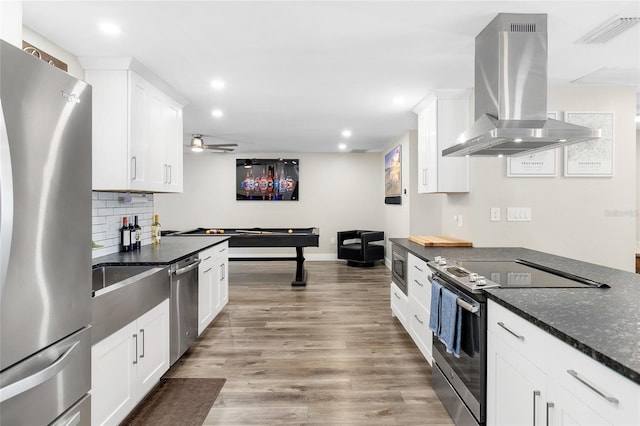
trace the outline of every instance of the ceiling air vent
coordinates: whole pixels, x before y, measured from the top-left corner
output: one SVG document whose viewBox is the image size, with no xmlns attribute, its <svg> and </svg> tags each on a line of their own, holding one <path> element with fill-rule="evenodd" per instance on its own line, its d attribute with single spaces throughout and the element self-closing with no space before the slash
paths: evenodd
<svg viewBox="0 0 640 426">
<path fill-rule="evenodd" d="M 577 41 L 578 43 L 591 44 L 601 44 L 606 43 L 612 39 L 640 22 L 640 17 L 616 17 L 616 18 L 609 20 L 593 30 Z"/>
<path fill-rule="evenodd" d="M 536 32 L 536 24 L 534 23 L 511 23 L 510 27 L 510 31 L 513 32 Z"/>
</svg>

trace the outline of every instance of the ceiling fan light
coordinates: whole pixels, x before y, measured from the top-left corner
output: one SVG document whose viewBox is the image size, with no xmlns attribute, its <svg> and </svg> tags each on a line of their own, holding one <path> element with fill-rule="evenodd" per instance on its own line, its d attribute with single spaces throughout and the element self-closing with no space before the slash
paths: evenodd
<svg viewBox="0 0 640 426">
<path fill-rule="evenodd" d="M 203 141 L 201 135 L 193 135 L 190 146 L 192 151 L 195 152 L 202 152 L 203 150 Z"/>
<path fill-rule="evenodd" d="M 244 162 L 244 168 L 251 168 L 252 166 L 252 160 L 250 159 L 246 159 Z"/>
</svg>

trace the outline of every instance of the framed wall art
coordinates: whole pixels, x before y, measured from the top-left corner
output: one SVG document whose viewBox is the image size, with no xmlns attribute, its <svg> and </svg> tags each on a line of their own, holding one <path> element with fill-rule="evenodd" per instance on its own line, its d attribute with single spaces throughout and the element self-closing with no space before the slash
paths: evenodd
<svg viewBox="0 0 640 426">
<path fill-rule="evenodd" d="M 601 129 L 602 135 L 600 139 L 578 143 L 564 147 L 564 176 L 569 177 L 609 177 L 613 176 L 613 166 L 614 116 L 614 112 L 565 112 L 565 121 L 594 129 Z"/>
<path fill-rule="evenodd" d="M 402 158 L 401 153 L 401 145 L 398 145 L 385 155 L 385 204 L 401 204 L 401 162 Z"/>
</svg>

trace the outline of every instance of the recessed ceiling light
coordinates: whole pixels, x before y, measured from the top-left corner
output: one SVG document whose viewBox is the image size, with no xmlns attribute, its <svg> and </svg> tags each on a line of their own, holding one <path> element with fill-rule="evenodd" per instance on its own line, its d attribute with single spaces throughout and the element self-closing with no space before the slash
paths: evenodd
<svg viewBox="0 0 640 426">
<path fill-rule="evenodd" d="M 216 90 L 223 90 L 225 87 L 225 83 L 223 80 L 219 79 L 214 79 L 211 83 L 212 88 Z"/>
<path fill-rule="evenodd" d="M 344 129 L 346 130 L 343 130 L 341 134 L 342 134 L 343 137 L 348 138 L 352 136 L 352 132 L 350 130 Z"/>
<path fill-rule="evenodd" d="M 518 143 L 523 141 L 523 139 L 521 138 L 516 138 L 515 137 L 514 142 Z"/>
<path fill-rule="evenodd" d="M 404 97 L 400 96 L 396 97 L 393 100 L 394 105 L 398 105 L 399 106 L 404 105 L 406 101 Z"/>
<path fill-rule="evenodd" d="M 219 118 L 223 116 L 224 114 L 222 110 L 218 109 L 214 109 L 211 114 L 212 114 L 213 117 Z"/>
<path fill-rule="evenodd" d="M 347 146 L 345 143 L 340 143 L 338 146 L 339 149 L 342 150 L 346 150 Z"/>
<path fill-rule="evenodd" d="M 503 154 L 498 154 L 497 157 L 499 158 L 503 158 Z"/>
<path fill-rule="evenodd" d="M 106 22 L 106 21 L 99 24 L 99 28 L 103 33 L 112 36 L 120 35 L 121 31 L 120 27 L 112 22 Z"/>
</svg>

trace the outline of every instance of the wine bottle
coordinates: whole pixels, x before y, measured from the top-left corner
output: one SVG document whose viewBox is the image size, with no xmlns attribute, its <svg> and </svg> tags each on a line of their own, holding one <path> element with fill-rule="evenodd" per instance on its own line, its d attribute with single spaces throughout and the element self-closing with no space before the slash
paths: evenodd
<svg viewBox="0 0 640 426">
<path fill-rule="evenodd" d="M 141 232 L 142 232 L 141 228 L 138 223 L 138 217 L 136 214 L 134 217 L 135 243 L 135 249 L 140 251 L 141 247 Z"/>
<path fill-rule="evenodd" d="M 120 251 L 127 252 L 131 250 L 131 236 L 127 222 L 127 218 L 123 216 L 123 223 L 120 229 Z"/>
<path fill-rule="evenodd" d="M 161 236 L 161 226 L 158 219 L 158 214 L 154 215 L 154 221 L 151 226 L 152 240 L 152 244 L 160 244 Z"/>
<path fill-rule="evenodd" d="M 132 218 L 128 217 L 128 226 L 130 237 L 130 248 L 131 252 L 136 250 L 135 237 L 135 229 L 134 227 Z"/>
</svg>

